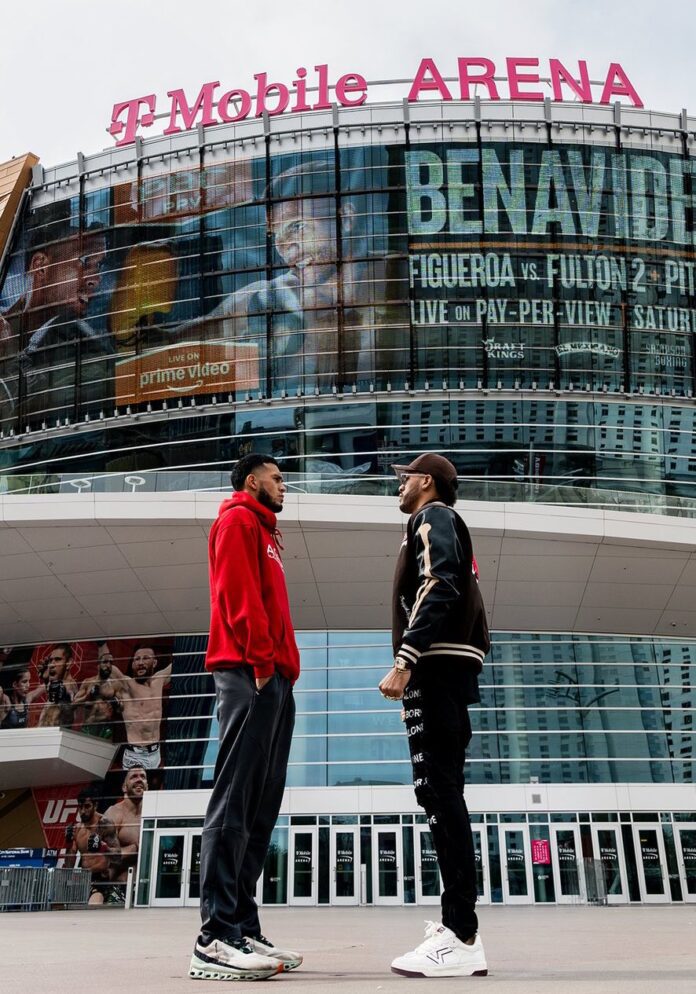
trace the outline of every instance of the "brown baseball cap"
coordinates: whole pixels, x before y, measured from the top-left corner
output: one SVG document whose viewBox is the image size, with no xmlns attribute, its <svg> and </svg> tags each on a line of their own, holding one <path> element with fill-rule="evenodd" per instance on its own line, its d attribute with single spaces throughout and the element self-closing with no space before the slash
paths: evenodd
<svg viewBox="0 0 696 994">
<path fill-rule="evenodd" d="M 456 490 L 457 486 L 457 471 L 454 465 L 446 458 L 436 453 L 428 452 L 420 455 L 408 465 L 393 465 L 392 468 L 398 477 L 401 473 L 424 474 L 431 475 L 436 483 L 442 482 Z"/>
</svg>

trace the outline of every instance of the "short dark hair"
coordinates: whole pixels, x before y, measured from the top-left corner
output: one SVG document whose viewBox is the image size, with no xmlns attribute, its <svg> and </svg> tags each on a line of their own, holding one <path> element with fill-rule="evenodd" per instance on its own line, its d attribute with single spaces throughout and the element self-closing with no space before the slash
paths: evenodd
<svg viewBox="0 0 696 994">
<path fill-rule="evenodd" d="M 71 645 L 67 643 L 58 643 L 53 645 L 53 650 L 59 649 L 63 651 L 67 661 L 73 660 L 73 650 Z"/>
<path fill-rule="evenodd" d="M 23 664 L 12 664 L 9 666 L 5 665 L 0 671 L 0 689 L 7 693 L 11 692 L 14 684 L 25 673 L 31 673 L 30 666 Z"/>
<path fill-rule="evenodd" d="M 123 770 L 123 775 L 121 783 L 121 788 L 123 788 L 127 779 L 131 772 L 136 771 L 140 771 L 144 772 L 147 780 L 147 770 L 141 763 L 137 763 L 127 769 Z"/>
<path fill-rule="evenodd" d="M 156 647 L 154 641 L 142 641 L 137 643 L 133 649 L 130 657 L 132 662 L 134 658 L 137 653 L 146 649 L 150 649 L 156 657 L 158 655 Z"/>
<path fill-rule="evenodd" d="M 441 501 L 450 507 L 453 507 L 457 499 L 457 485 L 441 479 L 433 478 L 438 495 Z"/>
<path fill-rule="evenodd" d="M 96 805 L 101 798 L 101 790 L 98 784 L 90 784 L 82 789 L 77 796 L 78 805 L 90 800 Z"/>
<path fill-rule="evenodd" d="M 157 648 L 153 642 L 144 641 L 137 644 L 132 650 L 129 661 L 127 671 L 128 676 L 133 676 L 133 664 L 135 656 L 137 653 L 145 649 L 149 649 L 154 653 L 156 664 L 159 660 Z"/>
<path fill-rule="evenodd" d="M 233 468 L 231 475 L 231 484 L 235 491 L 239 491 L 243 490 L 245 481 L 248 475 L 261 465 L 271 464 L 278 467 L 279 465 L 276 459 L 270 455 L 258 453 L 249 453 L 240 459 Z"/>
</svg>

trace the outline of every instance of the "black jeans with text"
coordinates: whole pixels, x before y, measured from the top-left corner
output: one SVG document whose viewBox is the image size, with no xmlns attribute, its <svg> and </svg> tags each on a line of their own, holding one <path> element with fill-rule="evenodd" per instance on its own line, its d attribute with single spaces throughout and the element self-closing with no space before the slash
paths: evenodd
<svg viewBox="0 0 696 994">
<path fill-rule="evenodd" d="M 261 932 L 255 893 L 282 800 L 295 715 L 295 706 L 290 681 L 277 674 L 257 693 L 252 667 L 214 670 L 220 745 L 215 770 L 215 781 L 203 828 L 200 869 L 202 937 L 206 939 L 257 935 Z"/>
<path fill-rule="evenodd" d="M 442 923 L 463 940 L 470 938 L 479 929 L 475 910 L 477 887 L 473 839 L 468 811 L 463 797 L 465 752 L 472 735 L 467 706 L 478 698 L 476 677 L 461 659 L 434 656 L 420 661 L 414 671 L 404 694 L 403 705 L 417 802 L 425 811 L 436 851 L 443 884 L 442 903 Z"/>
</svg>

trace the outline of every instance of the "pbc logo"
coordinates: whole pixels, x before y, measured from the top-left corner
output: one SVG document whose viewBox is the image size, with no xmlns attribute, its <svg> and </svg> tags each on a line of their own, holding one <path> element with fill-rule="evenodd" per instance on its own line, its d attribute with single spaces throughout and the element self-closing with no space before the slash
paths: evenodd
<svg viewBox="0 0 696 994">
<path fill-rule="evenodd" d="M 278 553 L 274 546 L 269 542 L 267 546 L 267 553 L 268 557 L 274 560 L 280 567 L 284 572 L 284 568 L 282 562 Z"/>
</svg>

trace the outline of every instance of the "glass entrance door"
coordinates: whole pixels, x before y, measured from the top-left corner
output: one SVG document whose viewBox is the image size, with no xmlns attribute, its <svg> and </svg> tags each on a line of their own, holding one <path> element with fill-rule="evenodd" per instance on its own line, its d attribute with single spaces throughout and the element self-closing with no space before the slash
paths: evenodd
<svg viewBox="0 0 696 994">
<path fill-rule="evenodd" d="M 331 829 L 331 888 L 330 899 L 332 904 L 345 904 L 354 905 L 359 903 L 360 897 L 360 864 L 359 827 L 333 825 Z"/>
<path fill-rule="evenodd" d="M 682 826 L 676 823 L 674 827 L 677 841 L 677 854 L 684 902 L 696 902 L 696 826 Z"/>
<path fill-rule="evenodd" d="M 161 829 L 155 832 L 151 869 L 151 879 L 155 881 L 151 905 L 164 907 L 181 906 L 197 906 L 200 902 L 200 859 L 201 831 L 181 831 Z"/>
<path fill-rule="evenodd" d="M 639 880 L 642 900 L 647 903 L 664 903 L 671 901 L 667 873 L 667 866 L 662 831 L 658 825 L 643 826 L 634 824 L 633 829 Z"/>
<path fill-rule="evenodd" d="M 625 865 L 622 842 L 617 828 L 603 826 L 592 824 L 592 835 L 595 857 L 601 864 L 606 890 L 607 902 L 611 904 L 627 903 L 629 899 L 626 870 Z"/>
<path fill-rule="evenodd" d="M 403 891 L 401 829 L 400 825 L 380 827 L 375 826 L 373 840 L 373 904 L 403 904 Z"/>
<path fill-rule="evenodd" d="M 318 856 L 317 827 L 307 827 L 291 826 L 289 841 L 289 881 L 288 904 L 299 905 L 316 905 L 318 900 L 318 892 L 317 887 L 318 881 L 317 864 Z"/>
<path fill-rule="evenodd" d="M 533 903 L 533 891 L 531 867 L 531 857 L 528 830 L 526 825 L 515 828 L 504 826 L 500 827 L 501 835 L 503 890 L 504 902 L 512 904 Z"/>
<path fill-rule="evenodd" d="M 188 869 L 186 885 L 184 889 L 184 905 L 189 906 L 198 906 L 200 903 L 200 858 L 202 835 L 198 833 L 191 833 L 189 837 L 188 856 L 187 865 Z"/>
<path fill-rule="evenodd" d="M 581 845 L 578 826 L 572 825 L 565 825 L 561 827 L 551 825 L 551 836 L 552 860 L 555 883 L 556 903 L 583 903 L 587 900 L 584 882 Z"/>
<path fill-rule="evenodd" d="M 478 828 L 472 828 L 477 882 L 477 904 L 490 904 L 490 894 L 488 864 L 488 857 L 485 831 Z"/>
<path fill-rule="evenodd" d="M 442 886 L 436 852 L 430 829 L 427 824 L 419 824 L 415 826 L 414 842 L 415 854 L 416 904 L 439 904 Z"/>
<path fill-rule="evenodd" d="M 184 902 L 185 869 L 188 852 L 188 833 L 163 830 L 155 831 L 153 851 L 153 860 L 151 877 L 154 881 L 154 890 L 151 905 L 156 906 L 181 906 Z"/>
</svg>

